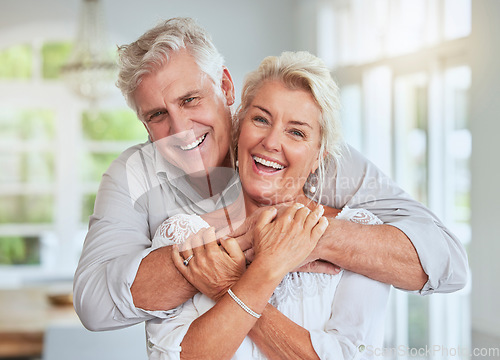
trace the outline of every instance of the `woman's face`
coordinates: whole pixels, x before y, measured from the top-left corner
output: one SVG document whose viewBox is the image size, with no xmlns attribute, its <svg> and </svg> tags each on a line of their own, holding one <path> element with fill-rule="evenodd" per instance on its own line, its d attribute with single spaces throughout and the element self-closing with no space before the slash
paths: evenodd
<svg viewBox="0 0 500 360">
<path fill-rule="evenodd" d="M 317 169 L 320 144 L 320 126 L 319 121 L 321 114 L 320 110 L 311 94 L 304 90 L 290 90 L 278 81 L 266 81 L 258 91 L 253 101 L 249 106 L 246 116 L 242 121 L 240 135 L 238 141 L 238 152 L 239 172 L 245 194 L 254 202 L 265 205 L 273 204 L 294 200 L 303 193 L 302 189 L 310 173 Z"/>
</svg>

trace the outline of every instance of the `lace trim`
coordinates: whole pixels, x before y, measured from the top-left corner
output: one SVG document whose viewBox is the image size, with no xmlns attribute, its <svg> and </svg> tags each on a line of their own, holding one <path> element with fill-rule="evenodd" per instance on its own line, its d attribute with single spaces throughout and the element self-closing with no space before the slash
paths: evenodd
<svg viewBox="0 0 500 360">
<path fill-rule="evenodd" d="M 308 273 L 302 273 L 294 272 L 286 275 L 275 290 L 269 301 L 269 303 L 276 307 L 286 299 L 297 300 L 303 298 L 316 296 L 335 279 L 335 276 L 341 276 L 342 272 L 334 276 L 326 274 Z M 370 212 L 364 209 L 352 209 L 346 206 L 342 210 L 336 217 L 338 219 L 346 220 L 362 224 L 371 225 L 383 224 L 383 222 Z"/>
<path fill-rule="evenodd" d="M 167 219 L 158 227 L 153 239 L 153 247 L 157 247 L 183 243 L 188 237 L 204 228 L 208 228 L 209 224 L 205 222 L 202 218 L 194 214 L 189 215 L 187 214 L 177 214 Z"/>
<path fill-rule="evenodd" d="M 346 206 L 342 210 L 337 216 L 336 218 L 350 221 L 361 224 L 370 225 L 379 225 L 383 223 L 379 218 L 369 211 L 364 209 L 352 209 Z"/>
<path fill-rule="evenodd" d="M 341 277 L 342 273 L 333 276 L 328 274 L 314 273 L 307 273 L 293 272 L 285 275 L 285 276 L 274 292 L 269 301 L 270 304 L 276 307 L 287 299 L 302 299 L 306 297 L 315 297 L 319 295 L 323 289 L 328 288 L 331 284 L 335 276 Z"/>
</svg>

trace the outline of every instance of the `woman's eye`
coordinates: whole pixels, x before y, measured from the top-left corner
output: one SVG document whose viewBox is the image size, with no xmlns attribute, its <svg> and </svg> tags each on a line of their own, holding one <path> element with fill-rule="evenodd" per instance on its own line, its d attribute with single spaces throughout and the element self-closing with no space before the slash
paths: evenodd
<svg viewBox="0 0 500 360">
<path fill-rule="evenodd" d="M 267 119 L 266 119 L 262 117 L 257 116 L 253 118 L 253 121 L 257 123 L 264 124 L 268 124 L 268 123 Z"/>
<path fill-rule="evenodd" d="M 302 131 L 298 130 L 291 130 L 290 133 L 294 136 L 302 138 L 305 138 L 305 134 Z"/>
</svg>

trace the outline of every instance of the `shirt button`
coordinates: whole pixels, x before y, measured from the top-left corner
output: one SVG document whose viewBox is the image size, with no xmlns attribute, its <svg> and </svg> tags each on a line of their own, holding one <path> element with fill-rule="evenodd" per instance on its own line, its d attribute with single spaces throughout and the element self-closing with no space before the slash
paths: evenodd
<svg viewBox="0 0 500 360">
<path fill-rule="evenodd" d="M 154 344 L 148 339 L 148 346 L 149 348 L 153 348 Z"/>
<path fill-rule="evenodd" d="M 358 350 L 359 352 L 363 352 L 365 349 L 365 345 L 360 345 L 358 348 Z"/>
</svg>

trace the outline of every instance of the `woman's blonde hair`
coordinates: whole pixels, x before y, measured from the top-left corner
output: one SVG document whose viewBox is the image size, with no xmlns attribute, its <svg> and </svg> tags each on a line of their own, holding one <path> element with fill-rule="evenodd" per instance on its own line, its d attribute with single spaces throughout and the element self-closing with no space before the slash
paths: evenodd
<svg viewBox="0 0 500 360">
<path fill-rule="evenodd" d="M 241 104 L 234 119 L 233 130 L 233 149 L 237 152 L 237 143 L 241 129 L 241 124 L 246 115 L 255 96 L 264 83 L 268 81 L 279 81 L 291 90 L 300 89 L 307 91 L 313 96 L 321 112 L 320 124 L 321 134 L 319 157 L 319 167 L 315 174 L 311 174 L 305 186 L 305 191 L 311 193 L 310 188 L 313 184 L 317 189 L 312 199 L 320 199 L 325 179 L 327 164 L 332 161 L 337 163 L 341 155 L 343 144 L 341 132 L 341 125 L 339 117 L 340 103 L 338 86 L 332 78 L 329 70 L 322 60 L 308 52 L 302 51 L 298 52 L 284 52 L 279 56 L 270 56 L 265 58 L 256 70 L 247 75 L 241 97 Z"/>
</svg>

